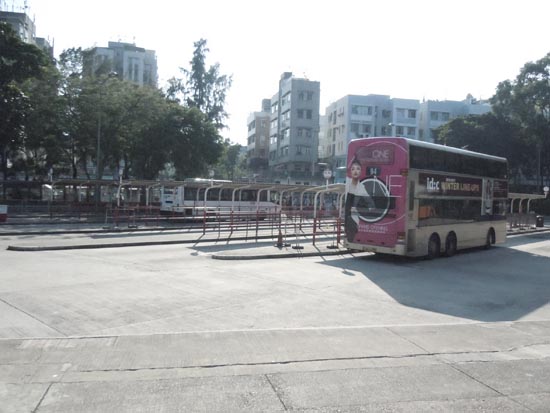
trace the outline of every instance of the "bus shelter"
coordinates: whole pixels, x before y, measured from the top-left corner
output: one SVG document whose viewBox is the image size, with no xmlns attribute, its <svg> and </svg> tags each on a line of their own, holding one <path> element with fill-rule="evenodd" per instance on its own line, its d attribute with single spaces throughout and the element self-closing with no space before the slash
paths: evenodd
<svg viewBox="0 0 550 413">
<path fill-rule="evenodd" d="M 509 212 L 507 216 L 507 221 L 509 229 L 520 229 L 535 226 L 537 218 L 534 212 L 530 210 L 531 205 L 531 201 L 536 200 L 545 199 L 547 195 L 516 193 L 508 193 L 508 197 L 510 205 Z"/>
</svg>

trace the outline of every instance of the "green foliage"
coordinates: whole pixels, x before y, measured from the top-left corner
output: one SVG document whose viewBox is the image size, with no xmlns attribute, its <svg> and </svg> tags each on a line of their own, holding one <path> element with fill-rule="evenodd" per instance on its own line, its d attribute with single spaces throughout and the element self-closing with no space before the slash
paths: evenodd
<svg viewBox="0 0 550 413">
<path fill-rule="evenodd" d="M 435 130 L 435 142 L 459 148 L 465 148 L 469 150 L 508 158 L 510 174 L 515 177 L 523 167 L 524 170 L 526 162 L 529 158 L 529 154 L 522 142 L 519 136 L 519 128 L 504 118 L 489 113 L 480 116 L 472 115 L 466 117 L 454 119 Z"/>
<path fill-rule="evenodd" d="M 529 147 L 532 155 L 527 167 L 537 176 L 550 176 L 550 53 L 538 61 L 526 63 L 514 81 L 505 80 L 498 85 L 496 94 L 491 100 L 495 113 L 517 127 L 523 145 Z"/>
<path fill-rule="evenodd" d="M 31 77 L 40 77 L 44 68 L 48 66 L 49 62 L 47 58 L 37 47 L 22 42 L 7 23 L 0 22 L 0 97 L 0 144 L 1 168 L 5 178 L 7 174 L 7 158 L 15 158 L 24 144 L 25 130 L 25 122 L 31 108 L 28 96 L 25 95 L 20 84 Z"/>
<path fill-rule="evenodd" d="M 181 107 L 180 116 L 174 119 L 178 128 L 178 133 L 173 141 L 172 154 L 172 162 L 176 170 L 176 177 L 179 179 L 192 176 L 205 176 L 209 165 L 215 164 L 222 152 L 221 137 L 218 135 L 217 130 L 213 124 L 209 122 L 204 114 L 196 108 L 187 108 Z"/>
<path fill-rule="evenodd" d="M 223 144 L 223 151 L 217 163 L 214 168 L 217 178 L 230 180 L 234 180 L 246 174 L 242 167 L 240 160 L 241 148 L 243 147 L 239 144 L 232 144 L 228 138 Z"/>
<path fill-rule="evenodd" d="M 209 50 L 206 45 L 207 41 L 205 39 L 201 39 L 193 44 L 195 48 L 192 60 L 190 61 L 191 69 L 180 68 L 185 77 L 184 79 L 173 78 L 169 80 L 168 96 L 173 99 L 182 100 L 185 105 L 197 108 L 204 113 L 209 121 L 213 122 L 217 129 L 221 129 L 225 127 L 224 122 L 228 115 L 224 108 L 227 91 L 231 87 L 232 81 L 232 77 L 227 75 L 221 75 L 218 62 L 206 69 L 206 54 Z"/>
<path fill-rule="evenodd" d="M 44 69 L 40 77 L 29 79 L 23 83 L 21 87 L 28 100 L 30 108 L 25 119 L 25 135 L 21 149 L 22 157 L 21 167 L 25 172 L 25 176 L 46 176 L 50 167 L 62 161 L 62 153 L 57 143 L 57 137 L 62 134 L 59 120 L 63 109 L 62 102 L 58 94 L 59 72 L 51 65 Z"/>
<path fill-rule="evenodd" d="M 13 82 L 21 82 L 31 77 L 40 76 L 41 68 L 48 65 L 48 60 L 45 54 L 34 45 L 27 44 L 20 40 L 9 24 L 0 21 L 0 88 Z"/>
</svg>

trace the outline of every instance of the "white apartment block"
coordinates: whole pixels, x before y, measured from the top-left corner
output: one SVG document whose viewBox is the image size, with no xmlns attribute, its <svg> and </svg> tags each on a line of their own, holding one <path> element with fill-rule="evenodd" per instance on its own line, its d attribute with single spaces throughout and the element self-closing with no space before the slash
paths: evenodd
<svg viewBox="0 0 550 413">
<path fill-rule="evenodd" d="M 334 173 L 335 182 L 341 182 L 345 177 L 345 172 L 348 144 L 352 139 L 375 136 L 401 136 L 417 140 L 418 134 L 418 123 L 419 101 L 410 99 L 392 99 L 386 95 L 368 95 L 364 96 L 352 95 L 347 95 L 327 107 L 325 111 L 325 122 L 321 125 L 319 157 L 330 166 Z"/>
<path fill-rule="evenodd" d="M 154 51 L 138 47 L 134 44 L 117 42 L 109 42 L 107 47 L 96 47 L 91 50 L 91 73 L 95 73 L 101 68 L 104 72 L 111 71 L 116 72 L 119 78 L 135 83 L 141 86 L 147 85 L 157 87 L 157 65 L 156 56 Z"/>
<path fill-rule="evenodd" d="M 364 137 L 381 136 L 394 136 L 433 142 L 433 130 L 457 117 L 474 114 L 479 116 L 492 110 L 487 102 L 477 101 L 469 95 L 465 101 L 428 101 L 422 102 L 412 99 L 391 98 L 386 95 L 348 95 L 332 103 L 326 109 L 321 128 L 319 144 L 319 158 L 330 165 L 335 174 L 335 182 L 343 182 L 345 178 L 345 172 L 348 143 L 353 139 Z"/>
<path fill-rule="evenodd" d="M 263 178 L 268 166 L 269 145 L 270 133 L 270 117 L 271 99 L 262 99 L 262 111 L 250 114 L 247 121 L 248 130 L 247 149 L 247 165 L 254 172 L 259 173 L 259 177 Z"/>
<path fill-rule="evenodd" d="M 277 182 L 304 184 L 309 184 L 315 179 L 317 172 L 318 150 L 320 90 L 320 82 L 299 78 L 295 78 L 291 72 L 284 72 L 280 78 L 278 91 L 271 99 L 269 166 L 272 179 Z"/>
</svg>

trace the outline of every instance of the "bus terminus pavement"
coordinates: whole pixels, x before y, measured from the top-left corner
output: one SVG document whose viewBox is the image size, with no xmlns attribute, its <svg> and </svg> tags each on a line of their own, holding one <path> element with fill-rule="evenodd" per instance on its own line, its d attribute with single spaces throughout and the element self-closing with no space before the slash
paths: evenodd
<svg viewBox="0 0 550 413">
<path fill-rule="evenodd" d="M 438 257 L 441 253 L 451 257 L 459 249 L 482 246 L 488 247 L 495 243 L 504 242 L 506 237 L 506 219 L 505 214 L 508 191 L 507 160 L 503 158 L 435 144 L 402 138 L 374 138 L 353 139 L 348 146 L 345 216 L 345 245 L 350 249 L 400 255 Z"/>
</svg>

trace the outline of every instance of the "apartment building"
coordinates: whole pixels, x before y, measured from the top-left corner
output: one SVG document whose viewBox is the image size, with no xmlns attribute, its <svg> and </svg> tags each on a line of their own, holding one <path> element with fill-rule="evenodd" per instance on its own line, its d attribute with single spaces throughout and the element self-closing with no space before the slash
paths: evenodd
<svg viewBox="0 0 550 413">
<path fill-rule="evenodd" d="M 36 28 L 35 23 L 26 13 L 26 7 L 22 7 L 20 12 L 6 10 L 6 5 L 2 2 L 0 5 L 0 21 L 8 23 L 21 40 L 29 44 L 33 44 L 45 52 L 49 57 L 53 59 L 54 55 L 53 47 L 47 39 L 39 37 L 36 37 Z"/>
<path fill-rule="evenodd" d="M 0 20 L 9 24 L 23 42 L 31 44 L 34 44 L 34 40 L 36 36 L 36 27 L 34 21 L 24 12 L 15 12 L 5 11 L 3 8 L 0 12 Z"/>
<path fill-rule="evenodd" d="M 420 104 L 420 114 L 418 139 L 429 142 L 434 142 L 433 130 L 441 126 L 455 118 L 470 115 L 481 115 L 491 111 L 491 105 L 486 101 L 474 99 L 470 94 L 466 99 L 462 101 L 451 101 L 447 100 L 441 101 L 431 100 L 425 101 Z"/>
<path fill-rule="evenodd" d="M 259 178 L 264 178 L 268 168 L 269 143 L 270 135 L 270 122 L 271 112 L 270 114 L 271 103 L 271 99 L 262 99 L 262 111 L 251 113 L 247 121 L 248 128 L 247 149 L 247 164 L 250 170 L 257 174 Z"/>
<path fill-rule="evenodd" d="M 320 159 L 333 171 L 335 182 L 343 182 L 345 178 L 345 172 L 348 143 L 353 139 L 374 136 L 401 136 L 417 140 L 418 124 L 419 101 L 410 99 L 393 99 L 386 95 L 377 95 L 371 94 L 366 96 L 348 95 L 329 105 L 325 111 L 325 122 L 322 126 L 319 154 Z"/>
<path fill-rule="evenodd" d="M 280 78 L 278 90 L 271 99 L 270 118 L 269 168 L 272 181 L 284 183 L 309 184 L 320 180 L 320 174 L 318 165 L 319 125 L 320 83 L 303 78 L 295 78 L 291 72 L 284 72 Z"/>
<path fill-rule="evenodd" d="M 130 81 L 141 86 L 147 85 L 156 87 L 158 78 L 157 73 L 157 64 L 155 51 L 151 50 L 147 50 L 134 44 L 121 42 L 109 42 L 107 47 L 95 47 L 90 50 L 90 60 L 85 62 L 86 70 L 90 73 L 96 73 L 99 69 L 103 72 L 116 72 L 120 79 Z"/>
</svg>

